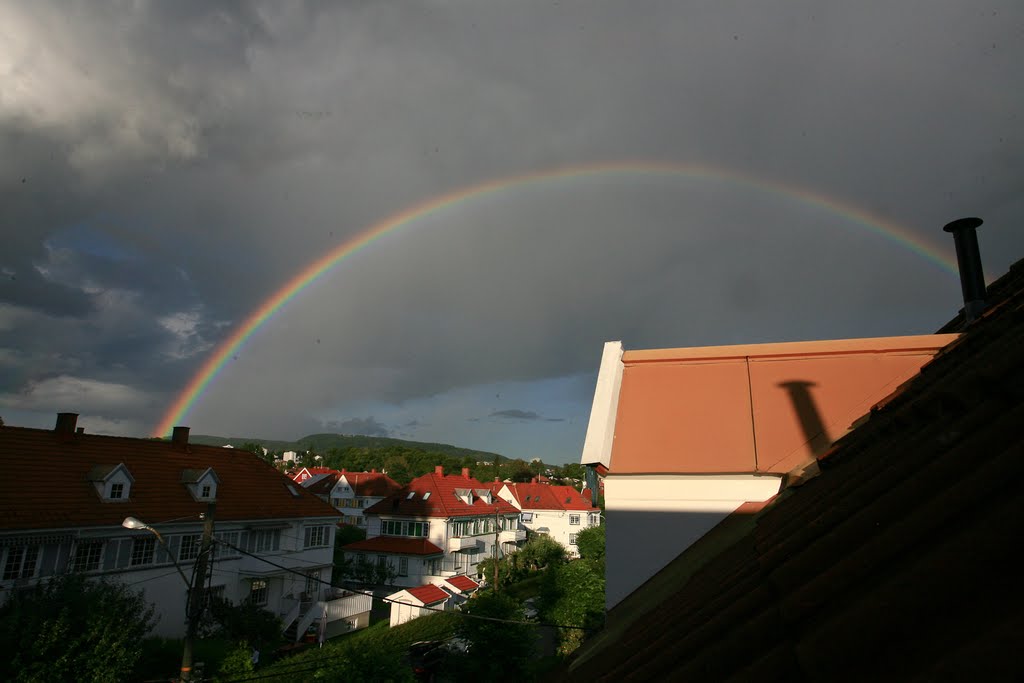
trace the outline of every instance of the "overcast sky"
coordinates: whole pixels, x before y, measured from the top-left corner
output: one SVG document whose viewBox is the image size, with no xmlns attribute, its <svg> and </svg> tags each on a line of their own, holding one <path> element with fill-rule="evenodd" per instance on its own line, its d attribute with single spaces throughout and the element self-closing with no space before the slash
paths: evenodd
<svg viewBox="0 0 1024 683">
<path fill-rule="evenodd" d="M 392 2 L 10 2 L 0 4 L 0 414 L 7 424 L 52 427 L 56 411 L 76 411 L 87 431 L 148 436 L 204 361 L 259 305 L 325 252 L 417 203 L 487 181 L 569 167 L 644 161 L 690 168 L 690 173 L 614 171 L 509 186 L 412 220 L 331 269 L 264 324 L 230 360 L 183 420 L 196 433 L 290 439 L 318 431 L 376 434 L 447 443 L 556 462 L 579 459 L 603 342 L 622 339 L 627 349 L 931 333 L 962 305 L 957 277 L 933 260 L 851 216 L 859 210 L 954 259 L 945 222 L 973 214 L 986 219 L 979 236 L 987 276 L 998 276 L 1024 254 L 1024 5 L 1019 2 L 744 2 L 448 1 Z"/>
</svg>

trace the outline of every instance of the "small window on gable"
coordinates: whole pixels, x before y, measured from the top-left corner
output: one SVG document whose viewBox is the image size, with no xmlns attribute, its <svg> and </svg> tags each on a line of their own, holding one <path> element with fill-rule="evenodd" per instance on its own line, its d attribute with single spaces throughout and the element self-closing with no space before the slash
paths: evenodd
<svg viewBox="0 0 1024 683">
<path fill-rule="evenodd" d="M 211 501 L 216 500 L 219 478 L 215 471 L 211 468 L 207 468 L 203 470 L 197 469 L 187 469 L 182 471 L 181 480 L 186 486 L 195 500 L 200 501 Z"/>
<path fill-rule="evenodd" d="M 130 493 L 134 478 L 123 463 L 115 465 L 98 465 L 93 467 L 86 477 L 94 486 L 101 499 L 105 502 L 127 502 L 130 497 Z"/>
</svg>

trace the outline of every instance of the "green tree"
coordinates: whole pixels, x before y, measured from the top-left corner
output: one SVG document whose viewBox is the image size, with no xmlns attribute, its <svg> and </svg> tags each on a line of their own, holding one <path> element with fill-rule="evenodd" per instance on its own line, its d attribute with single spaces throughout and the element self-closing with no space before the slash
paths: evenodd
<svg viewBox="0 0 1024 683">
<path fill-rule="evenodd" d="M 563 625 L 580 627 L 584 629 L 595 629 L 601 626 L 604 620 L 605 591 L 604 562 L 595 560 L 581 559 L 550 569 L 546 574 L 542 595 L 542 613 L 545 620 Z M 579 629 L 559 629 L 559 653 L 564 656 L 574 651 L 582 642 L 586 632 Z"/>
<path fill-rule="evenodd" d="M 0 639 L 8 654 L 0 659 L 0 680 L 44 682 L 53 681 L 120 681 L 128 679 L 142 652 L 142 640 L 154 624 L 154 609 L 141 595 L 118 583 L 89 580 L 73 574 L 54 578 L 25 591 L 13 591 L 0 609 Z"/>
<path fill-rule="evenodd" d="M 209 609 L 204 615 L 201 631 L 204 636 L 213 636 L 261 650 L 271 649 L 281 643 L 282 624 L 276 615 L 248 601 L 236 605 L 224 599 L 215 598 L 210 601 Z"/>
<path fill-rule="evenodd" d="M 520 566 L 531 570 L 542 569 L 547 567 L 564 563 L 567 559 L 565 547 L 545 534 L 533 534 L 514 556 Z"/>
<path fill-rule="evenodd" d="M 581 558 L 596 560 L 603 563 L 605 559 L 605 525 L 590 527 L 580 532 L 577 536 L 577 545 Z"/>
<path fill-rule="evenodd" d="M 464 660 L 466 672 L 483 680 L 500 681 L 521 681 L 529 668 L 537 636 L 532 627 L 511 623 L 469 618 L 462 618 L 458 628 L 458 635 L 470 643 L 470 649 Z M 521 606 L 517 601 L 503 593 L 485 592 L 474 597 L 463 605 L 462 611 L 473 616 L 480 616 L 512 621 L 521 621 L 525 619 Z"/>
</svg>

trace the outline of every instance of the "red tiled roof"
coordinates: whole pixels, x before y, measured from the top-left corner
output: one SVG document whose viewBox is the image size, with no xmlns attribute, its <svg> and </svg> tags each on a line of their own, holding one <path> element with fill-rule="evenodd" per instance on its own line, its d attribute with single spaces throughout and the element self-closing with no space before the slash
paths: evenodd
<svg viewBox="0 0 1024 683">
<path fill-rule="evenodd" d="M 326 495 L 330 493 L 337 481 L 339 475 L 335 473 L 329 473 L 311 483 L 303 482 L 304 487 L 311 492 L 318 495 Z"/>
<path fill-rule="evenodd" d="M 477 582 L 465 575 L 457 575 L 446 579 L 446 581 L 457 588 L 461 591 L 471 591 L 479 588 L 479 584 Z"/>
<path fill-rule="evenodd" d="M 342 474 L 353 490 L 354 494 L 361 497 L 385 497 L 399 490 L 402 486 L 382 472 L 353 472 L 343 471 Z"/>
<path fill-rule="evenodd" d="M 496 495 L 492 496 L 493 503 L 488 503 L 479 497 L 475 490 L 490 490 L 488 486 L 475 479 L 462 475 L 440 475 L 436 471 L 417 478 L 395 493 L 365 510 L 369 514 L 423 517 L 443 517 L 474 516 L 497 512 L 512 514 L 520 511 Z M 473 502 L 469 505 L 456 496 L 456 489 L 473 490 Z M 415 494 L 410 498 L 409 493 Z"/>
<path fill-rule="evenodd" d="M 430 605 L 447 599 L 452 597 L 442 589 L 432 584 L 426 584 L 413 588 L 404 589 L 405 591 L 425 605 Z"/>
<path fill-rule="evenodd" d="M 289 473 L 289 476 L 298 481 L 301 476 L 304 479 L 319 474 L 342 474 L 339 472 L 331 468 L 318 466 L 316 467 L 304 467 L 296 471 Z"/>
<path fill-rule="evenodd" d="M 508 488 L 524 510 L 590 510 L 594 507 L 589 500 L 571 486 L 555 486 L 538 483 L 508 483 Z"/>
<path fill-rule="evenodd" d="M 45 463 L 60 475 L 47 478 L 46 485 L 26 485 L 22 478 L 11 476 L 0 477 L 0 529 L 11 530 L 119 525 L 129 515 L 150 523 L 184 517 L 197 517 L 208 505 L 193 498 L 182 478 L 182 471 L 213 468 L 218 478 L 216 520 L 240 520 L 315 517 L 338 518 L 336 511 L 255 455 L 246 451 L 193 444 L 182 446 L 158 440 L 56 432 L 51 430 L 4 426 L 0 428 L 0 462 Z M 124 464 L 134 479 L 127 502 L 103 502 L 88 476 L 94 466 Z"/>
<path fill-rule="evenodd" d="M 444 554 L 443 550 L 426 539 L 416 538 L 379 536 L 359 541 L 343 546 L 344 551 L 380 552 L 398 554 L 423 555 L 433 555 Z"/>
</svg>

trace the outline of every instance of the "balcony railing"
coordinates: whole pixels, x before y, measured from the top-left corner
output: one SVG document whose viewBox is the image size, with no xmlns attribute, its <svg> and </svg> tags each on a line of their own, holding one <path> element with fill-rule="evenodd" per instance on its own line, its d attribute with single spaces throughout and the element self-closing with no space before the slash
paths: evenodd
<svg viewBox="0 0 1024 683">
<path fill-rule="evenodd" d="M 454 552 L 474 548 L 478 546 L 478 541 L 477 537 L 467 536 L 461 537 L 453 537 L 449 539 L 448 548 L 448 552 Z"/>
<path fill-rule="evenodd" d="M 503 543 L 518 542 L 526 539 L 526 531 L 523 529 L 517 529 L 513 530 L 505 530 L 500 532 L 499 537 L 499 542 Z"/>
</svg>

